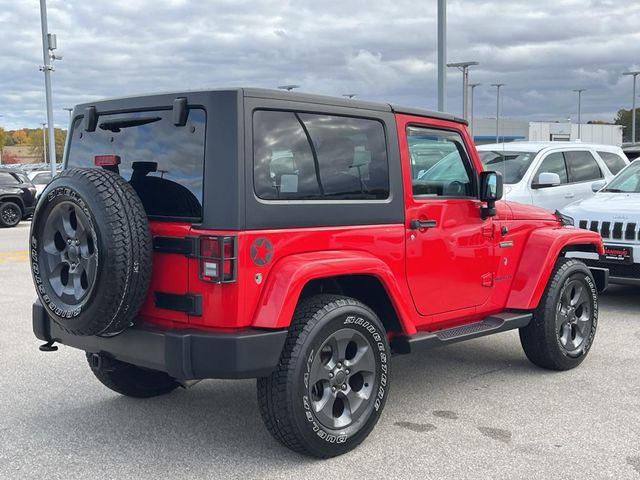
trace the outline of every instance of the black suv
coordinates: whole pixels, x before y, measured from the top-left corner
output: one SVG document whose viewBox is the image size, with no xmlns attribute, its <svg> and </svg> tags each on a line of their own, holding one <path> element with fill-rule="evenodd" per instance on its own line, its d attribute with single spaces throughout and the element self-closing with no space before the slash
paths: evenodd
<svg viewBox="0 0 640 480">
<path fill-rule="evenodd" d="M 32 215 L 35 207 L 36 199 L 36 188 L 26 175 L 20 172 L 5 168 L 0 170 L 0 227 L 6 228 L 16 226 L 23 219 L 25 219 Z"/>
</svg>

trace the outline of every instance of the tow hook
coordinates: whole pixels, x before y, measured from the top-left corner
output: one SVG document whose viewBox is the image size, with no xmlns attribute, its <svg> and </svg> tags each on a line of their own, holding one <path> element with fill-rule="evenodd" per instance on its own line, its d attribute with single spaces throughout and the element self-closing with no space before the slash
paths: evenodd
<svg viewBox="0 0 640 480">
<path fill-rule="evenodd" d="M 103 365 L 103 356 L 97 353 L 93 353 L 90 357 L 90 365 L 92 369 L 98 371 L 102 369 Z"/>
<path fill-rule="evenodd" d="M 55 346 L 54 347 L 55 340 L 51 340 L 46 343 L 39 346 L 39 350 L 45 352 L 50 352 L 57 351 L 59 347 Z"/>
</svg>

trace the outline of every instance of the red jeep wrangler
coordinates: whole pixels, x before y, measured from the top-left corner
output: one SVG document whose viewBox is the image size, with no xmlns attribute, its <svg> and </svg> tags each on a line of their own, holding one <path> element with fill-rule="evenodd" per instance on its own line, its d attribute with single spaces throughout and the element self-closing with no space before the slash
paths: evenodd
<svg viewBox="0 0 640 480">
<path fill-rule="evenodd" d="M 45 351 L 55 350 L 54 342 L 85 350 L 90 368 L 101 382 L 118 393 L 135 397 L 157 396 L 206 378 L 257 378 L 258 401 L 265 424 L 274 437 L 292 450 L 319 457 L 335 456 L 353 449 L 371 432 L 382 411 L 390 389 L 390 356 L 519 328 L 524 353 L 535 365 L 560 371 L 580 365 L 590 349 L 596 331 L 598 310 L 597 291 L 606 288 L 608 270 L 592 270 L 565 255 L 568 251 L 604 252 L 599 234 L 564 226 L 562 217 L 533 207 L 502 202 L 502 176 L 483 171 L 464 121 L 443 114 L 385 104 L 256 89 L 239 89 L 156 95 L 112 100 L 76 106 L 65 154 L 65 170 L 48 185 L 36 209 L 31 232 L 31 259 L 33 278 L 39 298 L 33 309 L 33 330 Z"/>
</svg>

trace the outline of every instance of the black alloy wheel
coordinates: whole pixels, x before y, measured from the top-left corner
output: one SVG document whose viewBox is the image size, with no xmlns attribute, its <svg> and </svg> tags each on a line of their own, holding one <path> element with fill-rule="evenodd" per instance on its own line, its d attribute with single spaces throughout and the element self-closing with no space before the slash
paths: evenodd
<svg viewBox="0 0 640 480">
<path fill-rule="evenodd" d="M 76 204 L 69 202 L 62 202 L 54 206 L 46 220 L 43 231 L 43 252 L 46 260 L 41 264 L 44 268 L 42 274 L 45 275 L 58 298 L 68 305 L 74 305 L 81 301 L 94 287 L 98 269 L 98 248 L 95 241 L 96 231 L 84 212 Z"/>
<path fill-rule="evenodd" d="M 278 366 L 270 376 L 257 379 L 258 401 L 263 421 L 273 437 L 292 450 L 315 457 L 325 458 L 344 454 L 359 445 L 370 433 L 380 417 L 389 393 L 389 370 L 390 348 L 384 326 L 373 310 L 354 298 L 331 294 L 321 294 L 308 297 L 300 301 L 295 312 Z"/>
<path fill-rule="evenodd" d="M 597 329 L 598 311 L 598 294 L 592 274 L 584 263 L 574 258 L 558 258 L 538 306 L 533 313 L 533 318 L 527 326 L 520 329 L 520 340 L 527 358 L 536 365 L 550 370 L 567 370 L 577 367 L 587 356 L 593 343 Z"/>
<path fill-rule="evenodd" d="M 7 202 L 0 205 L 0 225 L 3 227 L 13 227 L 18 225 L 22 218 L 22 212 L 19 206 L 12 202 Z"/>
<path fill-rule="evenodd" d="M 558 301 L 556 317 L 556 323 L 558 334 L 558 339 L 561 349 L 569 356 L 575 357 L 580 355 L 583 347 L 589 336 L 593 322 L 592 320 L 591 293 L 580 280 L 574 279 L 566 283 Z"/>
<path fill-rule="evenodd" d="M 374 380 L 377 371 L 374 354 L 370 344 L 359 331 L 348 329 L 343 329 L 332 333 L 320 348 L 320 354 L 315 357 L 309 373 L 309 393 L 314 413 L 320 423 L 330 429 L 346 428 L 374 407 L 369 401 L 373 394 Z"/>
<path fill-rule="evenodd" d="M 31 226 L 30 250 L 32 275 L 39 299 L 53 321 L 70 334 L 83 336 L 94 335 L 112 336 L 133 325 L 146 297 L 152 266 L 152 240 L 144 207 L 132 186 L 115 172 L 99 169 L 67 169 L 57 176 L 46 187 L 36 207 Z"/>
</svg>

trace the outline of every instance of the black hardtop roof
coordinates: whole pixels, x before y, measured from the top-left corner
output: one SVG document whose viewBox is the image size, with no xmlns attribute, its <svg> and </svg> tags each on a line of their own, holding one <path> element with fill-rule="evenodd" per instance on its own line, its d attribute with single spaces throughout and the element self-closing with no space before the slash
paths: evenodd
<svg viewBox="0 0 640 480">
<path fill-rule="evenodd" d="M 240 93 L 246 97 L 282 100 L 305 103 L 312 103 L 377 111 L 383 111 L 414 115 L 451 121 L 467 124 L 468 122 L 451 114 L 412 107 L 408 107 L 378 102 L 373 102 L 343 97 L 338 97 L 280 90 L 256 88 L 225 88 L 219 89 L 156 93 L 109 98 L 76 105 L 74 114 L 79 114 L 86 108 L 92 106 L 98 107 L 104 104 L 113 102 L 120 103 L 129 99 L 144 99 L 149 100 L 155 97 L 162 98 L 163 102 L 172 97 L 219 92 Z"/>
</svg>

